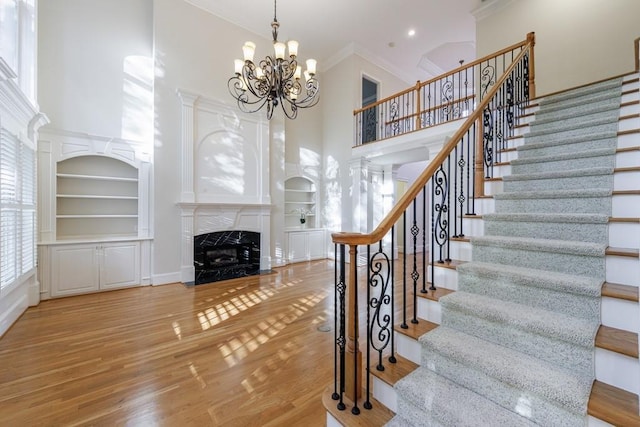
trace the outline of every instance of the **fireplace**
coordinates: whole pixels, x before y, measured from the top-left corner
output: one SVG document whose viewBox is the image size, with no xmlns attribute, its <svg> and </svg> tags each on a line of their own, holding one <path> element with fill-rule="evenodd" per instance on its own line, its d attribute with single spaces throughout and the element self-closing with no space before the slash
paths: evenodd
<svg viewBox="0 0 640 427">
<path fill-rule="evenodd" d="M 195 285 L 200 284 L 259 274 L 260 270 L 260 233 L 249 231 L 220 231 L 198 235 L 194 237 L 194 251 Z"/>
</svg>

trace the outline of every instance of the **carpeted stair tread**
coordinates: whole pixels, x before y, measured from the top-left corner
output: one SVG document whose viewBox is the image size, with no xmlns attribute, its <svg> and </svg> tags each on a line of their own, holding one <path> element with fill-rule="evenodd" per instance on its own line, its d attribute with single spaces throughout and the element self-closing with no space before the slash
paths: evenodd
<svg viewBox="0 0 640 427">
<path fill-rule="evenodd" d="M 578 198 L 610 197 L 613 193 L 611 189 L 591 188 L 586 188 L 584 189 L 552 190 L 544 190 L 528 191 L 509 193 L 498 193 L 493 195 L 494 200 L 507 199 L 555 199 Z"/>
<path fill-rule="evenodd" d="M 482 215 L 485 221 L 509 221 L 518 222 L 567 223 L 598 224 L 607 224 L 609 221 L 609 216 L 602 214 L 578 213 L 491 213 Z"/>
<path fill-rule="evenodd" d="M 525 417 L 502 407 L 480 395 L 449 380 L 437 374 L 426 368 L 419 368 L 397 383 L 396 388 L 406 400 L 418 410 L 422 412 L 417 419 L 404 420 L 405 424 L 394 424 L 399 426 L 404 425 L 413 425 L 420 426 L 433 424 L 424 423 L 426 418 L 445 426 L 464 426 L 473 427 L 481 425 L 487 426 L 492 425 L 532 427 L 536 425 Z M 460 401 L 465 403 L 460 405 Z"/>
<path fill-rule="evenodd" d="M 508 386 L 521 390 L 525 394 L 531 393 L 577 414 L 585 414 L 591 386 L 592 378 L 584 378 L 576 376 L 534 357 L 489 342 L 452 329 L 442 326 L 420 338 L 423 347 L 460 364 L 471 368 Z M 428 367 L 429 361 L 428 352 L 423 354 L 423 365 Z"/>
<path fill-rule="evenodd" d="M 514 159 L 510 161 L 511 166 L 515 166 L 526 165 L 536 163 L 545 163 L 545 164 L 567 160 L 571 160 L 594 157 L 602 157 L 616 154 L 616 147 L 611 147 L 592 149 L 583 151 L 552 155 L 531 157 Z"/>
<path fill-rule="evenodd" d="M 504 182 L 515 181 L 536 180 L 569 178 L 586 177 L 605 175 L 611 175 L 615 172 L 613 167 L 595 167 L 597 168 L 566 170 L 555 170 L 544 172 L 521 174 L 515 174 L 502 177 Z"/>
<path fill-rule="evenodd" d="M 549 310 L 584 319 L 599 319 L 601 311 L 601 300 L 599 296 L 599 290 L 603 281 L 591 277 L 565 274 L 564 272 L 552 272 L 544 270 L 502 264 L 486 263 L 475 261 L 467 264 L 458 273 L 458 290 L 494 298 L 497 305 L 504 301 L 509 301 Z"/>
<path fill-rule="evenodd" d="M 481 246 L 498 246 L 509 249 L 525 249 L 533 251 L 537 251 L 595 257 L 604 257 L 607 244 L 601 244 L 585 242 L 571 242 L 559 240 L 513 237 L 505 236 L 477 236 L 471 238 L 472 245 Z"/>
<path fill-rule="evenodd" d="M 555 134 L 555 137 L 569 135 L 573 132 L 577 135 L 582 135 L 586 133 L 603 131 L 615 128 L 617 129 L 619 117 L 619 113 L 617 111 L 615 116 L 609 117 L 589 118 L 590 120 L 571 121 L 571 122 L 546 126 L 541 126 L 540 129 L 531 129 L 525 136 L 525 141 L 534 140 L 538 137 L 547 136 L 551 134 Z"/>
<path fill-rule="evenodd" d="M 578 88 L 575 88 L 556 94 L 545 97 L 539 101 L 541 108 L 550 106 L 567 100 L 580 99 L 583 101 L 588 100 L 588 97 L 592 95 L 609 91 L 616 93 L 620 93 L 622 81 L 622 78 L 616 78 Z"/>
<path fill-rule="evenodd" d="M 492 298 L 462 291 L 458 291 L 441 299 L 442 309 L 450 309 L 462 312 L 497 323 L 504 323 L 525 331 L 568 342 L 577 346 L 588 347 L 593 345 L 598 328 L 600 324 L 599 319 L 592 320 L 580 319 L 560 313 L 502 300 L 499 304 Z"/>
<path fill-rule="evenodd" d="M 585 107 L 587 112 L 599 109 L 611 104 L 617 105 L 619 108 L 620 100 L 620 93 L 612 92 L 602 92 L 579 98 L 575 98 L 561 102 L 554 103 L 555 105 L 549 104 L 545 106 L 535 114 L 535 120 L 538 121 L 540 117 L 545 117 L 551 115 L 558 115 L 561 117 L 567 114 L 575 114 L 573 108 L 581 108 Z"/>
<path fill-rule="evenodd" d="M 553 273 L 543 270 L 514 266 L 473 261 L 465 264 L 458 269 L 458 274 L 472 274 L 485 277 L 496 280 L 503 279 L 507 279 L 515 285 L 533 287 L 537 287 L 569 293 L 577 295 L 582 295 L 592 297 L 600 297 L 603 280 L 593 278 L 555 272 Z"/>
<path fill-rule="evenodd" d="M 584 135 L 580 135 L 558 138 L 549 138 L 537 142 L 529 141 L 525 144 L 517 147 L 518 159 L 523 159 L 531 157 L 536 157 L 548 155 L 553 155 L 570 154 L 579 151 L 602 148 L 616 148 L 617 140 L 616 134 L 618 129 L 612 129 L 606 132 L 594 133 L 594 132 Z"/>
<path fill-rule="evenodd" d="M 550 115 L 546 117 L 544 116 L 540 118 L 536 117 L 535 121 L 531 122 L 529 126 L 530 131 L 529 134 L 534 134 L 552 129 L 563 130 L 572 129 L 576 129 L 583 126 L 595 126 L 607 123 L 615 122 L 619 120 L 619 105 L 609 105 L 605 108 L 595 109 L 592 111 L 586 110 L 587 106 L 584 107 L 580 114 L 569 114 L 569 113 Z"/>
</svg>

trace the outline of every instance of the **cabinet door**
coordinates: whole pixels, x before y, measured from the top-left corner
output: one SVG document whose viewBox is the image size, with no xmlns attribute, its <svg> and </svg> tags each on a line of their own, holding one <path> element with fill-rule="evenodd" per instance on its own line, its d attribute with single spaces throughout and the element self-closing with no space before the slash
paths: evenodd
<svg viewBox="0 0 640 427">
<path fill-rule="evenodd" d="M 304 261 L 308 260 L 308 240 L 306 232 L 290 232 L 288 242 L 288 258 L 289 262 L 297 262 Z"/>
<path fill-rule="evenodd" d="M 94 244 L 88 245 L 80 245 L 53 247 L 51 250 L 52 260 L 51 296 L 55 297 L 60 296 L 71 295 L 95 291 L 99 290 L 98 263 Z"/>
<path fill-rule="evenodd" d="M 319 259 L 326 258 L 326 249 L 325 234 L 324 230 L 317 230 L 308 232 L 308 237 L 309 259 Z"/>
<path fill-rule="evenodd" d="M 100 286 L 101 289 L 107 289 L 124 287 L 136 285 L 140 284 L 140 244 L 137 242 L 110 243 L 101 245 Z"/>
</svg>

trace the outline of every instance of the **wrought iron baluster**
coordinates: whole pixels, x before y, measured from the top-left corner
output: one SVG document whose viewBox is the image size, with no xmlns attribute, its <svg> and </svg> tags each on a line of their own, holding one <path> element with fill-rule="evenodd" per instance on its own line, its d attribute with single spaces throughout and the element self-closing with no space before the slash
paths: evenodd
<svg viewBox="0 0 640 427">
<path fill-rule="evenodd" d="M 442 164 L 435 173 L 433 178 L 434 194 L 433 202 L 435 214 L 433 236 L 434 234 L 435 242 L 439 248 L 439 256 L 438 263 L 444 263 L 444 247 L 447 243 L 449 239 L 448 231 L 449 227 L 448 220 L 448 212 L 449 208 L 447 200 L 447 196 L 449 191 L 449 176 Z M 435 199 L 437 195 L 438 200 Z"/>
<path fill-rule="evenodd" d="M 403 320 L 401 324 L 401 328 L 408 329 L 407 320 L 407 300 L 406 275 L 406 249 L 402 255 L 402 279 L 403 289 L 402 293 L 403 299 Z M 406 248 L 406 246 L 406 209 L 403 215 L 403 241 Z"/>
<path fill-rule="evenodd" d="M 417 236 L 419 232 L 419 228 L 417 225 L 416 217 L 417 213 L 417 202 L 415 198 L 412 204 L 413 208 L 413 223 L 411 228 L 411 232 L 413 239 L 413 269 L 411 275 L 413 286 L 413 317 L 410 323 L 416 324 L 418 323 L 417 316 L 417 282 L 420 276 L 417 267 Z"/>
<path fill-rule="evenodd" d="M 368 251 L 369 265 L 369 284 L 368 288 L 378 290 L 373 296 L 368 297 L 369 307 L 373 312 L 372 320 L 370 318 L 369 340 L 373 349 L 377 352 L 377 362 L 376 369 L 379 371 L 384 371 L 383 358 L 383 352 L 388 348 L 393 333 L 392 330 L 391 315 L 383 310 L 386 308 L 392 311 L 390 290 L 391 270 L 391 262 L 388 256 L 383 251 L 382 241 L 380 241 L 378 251 L 372 255 Z"/>
<path fill-rule="evenodd" d="M 340 244 L 340 267 L 339 280 L 336 287 L 338 293 L 339 305 L 339 333 L 336 341 L 340 354 L 339 360 L 340 366 L 340 382 L 337 409 L 343 410 L 347 407 L 344 403 L 345 384 L 346 380 L 345 376 L 346 360 L 345 354 L 346 338 L 346 333 L 345 329 L 346 325 L 346 319 L 345 296 L 346 292 L 345 269 L 345 244 Z"/>
<path fill-rule="evenodd" d="M 423 201 L 422 205 L 423 209 L 422 239 L 423 246 L 422 259 L 422 286 L 421 293 L 427 293 L 426 285 L 427 277 L 428 265 L 426 261 L 427 243 L 426 235 L 427 229 L 427 205 L 428 203 L 426 185 L 422 189 Z"/>
</svg>

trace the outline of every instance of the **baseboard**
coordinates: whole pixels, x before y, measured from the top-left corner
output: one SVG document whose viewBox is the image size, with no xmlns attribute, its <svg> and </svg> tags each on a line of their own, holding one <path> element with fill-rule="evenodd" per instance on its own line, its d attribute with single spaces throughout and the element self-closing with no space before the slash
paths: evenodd
<svg viewBox="0 0 640 427">
<path fill-rule="evenodd" d="M 0 337 L 2 337 L 10 328 L 13 324 L 24 312 L 28 307 L 29 300 L 28 295 L 29 290 L 26 283 L 18 287 L 8 294 L 0 299 Z"/>
<path fill-rule="evenodd" d="M 181 272 L 172 272 L 174 273 L 169 273 L 152 275 L 152 279 L 151 284 L 155 286 L 156 285 L 160 285 L 172 283 L 181 282 Z"/>
</svg>

